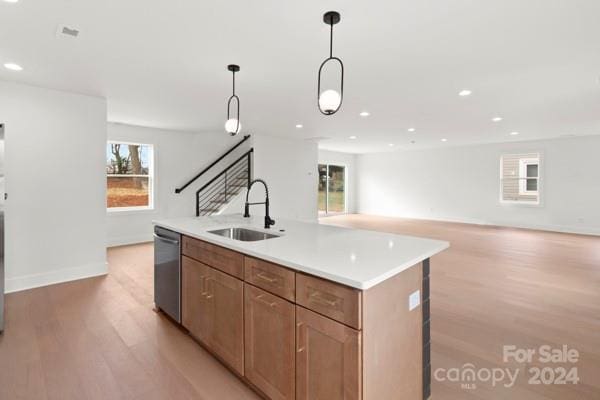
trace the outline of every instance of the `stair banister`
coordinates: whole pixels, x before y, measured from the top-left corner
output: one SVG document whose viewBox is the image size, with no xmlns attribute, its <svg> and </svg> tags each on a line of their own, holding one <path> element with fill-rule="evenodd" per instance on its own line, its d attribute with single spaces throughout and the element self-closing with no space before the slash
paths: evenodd
<svg viewBox="0 0 600 400">
<path fill-rule="evenodd" d="M 199 173 L 193 178 L 188 181 L 187 183 L 180 187 L 175 189 L 175 193 L 178 194 L 184 190 L 218 163 L 242 144 L 250 138 L 250 135 L 246 135 L 243 139 L 213 162 Z"/>
</svg>

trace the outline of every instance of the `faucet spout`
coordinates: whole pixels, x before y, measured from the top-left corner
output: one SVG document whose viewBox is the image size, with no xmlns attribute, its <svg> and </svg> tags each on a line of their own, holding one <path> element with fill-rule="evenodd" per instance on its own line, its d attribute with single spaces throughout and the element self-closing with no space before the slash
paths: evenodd
<svg viewBox="0 0 600 400">
<path fill-rule="evenodd" d="M 244 218 L 250 218 L 249 207 L 252 205 L 256 205 L 265 204 L 265 221 L 264 228 L 268 229 L 275 224 L 275 220 L 271 219 L 269 213 L 269 192 L 268 187 L 265 181 L 261 179 L 256 179 L 251 181 L 249 185 L 247 190 L 244 211 Z M 261 202 L 249 203 L 249 194 L 252 187 L 255 183 L 263 183 L 265 190 L 265 201 Z"/>
</svg>

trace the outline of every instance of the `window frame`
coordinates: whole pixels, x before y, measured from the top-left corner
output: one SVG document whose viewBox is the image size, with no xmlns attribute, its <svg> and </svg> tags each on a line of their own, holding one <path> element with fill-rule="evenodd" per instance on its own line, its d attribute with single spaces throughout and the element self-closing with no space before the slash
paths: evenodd
<svg viewBox="0 0 600 400">
<path fill-rule="evenodd" d="M 539 158 L 524 158 L 519 160 L 519 195 L 537 195 L 539 198 L 539 176 L 540 162 Z M 536 165 L 538 170 L 537 172 L 537 176 L 533 177 L 529 177 L 527 174 L 527 170 L 529 165 Z M 529 179 L 534 179 L 537 181 L 536 190 L 527 190 L 527 184 Z"/>
<path fill-rule="evenodd" d="M 156 185 L 155 178 L 155 156 L 156 148 L 154 144 L 150 143 L 133 142 L 122 140 L 107 140 L 106 145 L 114 144 L 129 145 L 145 146 L 150 149 L 149 156 L 149 162 L 148 175 L 130 174 L 105 174 L 107 179 L 110 177 L 147 177 L 148 179 L 149 204 L 146 206 L 118 207 L 108 207 L 108 201 L 106 207 L 107 213 L 112 214 L 123 214 L 145 212 L 151 212 L 155 211 L 155 189 Z M 105 199 L 108 200 L 108 195 L 106 192 Z"/>
<path fill-rule="evenodd" d="M 532 207 L 536 208 L 540 207 L 544 207 L 543 190 L 544 189 L 543 180 L 544 152 L 539 150 L 521 151 L 517 151 L 501 152 L 499 155 L 499 178 L 498 193 L 499 203 L 507 206 L 528 207 Z M 508 156 L 524 156 L 523 159 L 532 160 L 536 160 L 538 165 L 537 188 L 536 192 L 531 191 L 528 193 L 522 195 L 537 195 L 537 201 L 515 200 L 505 200 L 503 190 L 503 172 L 504 164 L 503 159 Z M 519 182 L 519 194 L 521 195 L 521 185 Z M 519 179 L 521 177 L 519 169 Z M 518 162 L 521 166 L 521 161 Z"/>
</svg>

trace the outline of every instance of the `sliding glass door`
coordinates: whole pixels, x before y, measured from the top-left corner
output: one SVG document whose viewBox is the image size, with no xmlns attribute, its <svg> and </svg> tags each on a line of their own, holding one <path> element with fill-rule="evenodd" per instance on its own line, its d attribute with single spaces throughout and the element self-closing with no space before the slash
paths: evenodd
<svg viewBox="0 0 600 400">
<path fill-rule="evenodd" d="M 346 170 L 345 166 L 329 164 L 318 164 L 319 173 L 318 200 L 319 214 L 340 214 L 346 212 Z"/>
</svg>

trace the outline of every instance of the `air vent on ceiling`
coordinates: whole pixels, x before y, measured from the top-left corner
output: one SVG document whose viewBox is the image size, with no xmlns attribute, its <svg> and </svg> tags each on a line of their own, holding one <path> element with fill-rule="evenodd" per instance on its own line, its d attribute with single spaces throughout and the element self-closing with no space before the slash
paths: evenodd
<svg viewBox="0 0 600 400">
<path fill-rule="evenodd" d="M 56 36 L 59 38 L 69 38 L 73 39 L 78 37 L 80 33 L 80 30 L 71 26 L 63 25 L 59 25 L 56 32 Z"/>
</svg>

